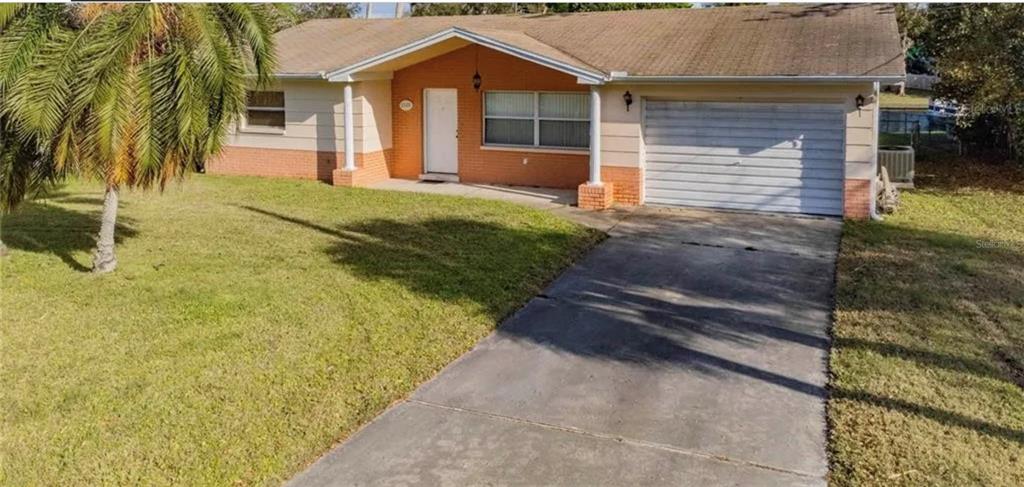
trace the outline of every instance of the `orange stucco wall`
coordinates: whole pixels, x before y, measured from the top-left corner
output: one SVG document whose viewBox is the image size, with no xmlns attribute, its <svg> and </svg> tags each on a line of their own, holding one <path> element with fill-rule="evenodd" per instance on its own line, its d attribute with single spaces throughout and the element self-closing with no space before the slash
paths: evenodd
<svg viewBox="0 0 1024 487">
<path fill-rule="evenodd" d="M 482 93 L 487 90 L 558 91 L 587 91 L 588 87 L 578 84 L 575 78 L 521 59 L 478 46 L 467 46 L 394 72 L 392 83 L 393 160 L 390 167 L 392 177 L 416 178 L 421 174 L 423 165 L 423 93 L 425 88 L 453 88 L 458 90 L 459 176 L 461 181 L 475 183 L 494 183 L 569 188 L 574 188 L 588 178 L 588 155 L 482 149 Z M 480 92 L 473 89 L 472 77 L 478 69 L 483 81 Z M 399 108 L 400 101 L 408 99 L 413 102 L 413 109 L 406 112 Z"/>
</svg>

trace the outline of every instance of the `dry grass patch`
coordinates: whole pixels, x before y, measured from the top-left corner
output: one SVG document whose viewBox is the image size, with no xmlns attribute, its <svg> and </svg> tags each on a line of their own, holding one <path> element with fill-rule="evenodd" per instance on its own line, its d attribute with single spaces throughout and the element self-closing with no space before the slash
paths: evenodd
<svg viewBox="0 0 1024 487">
<path fill-rule="evenodd" d="M 831 482 L 835 485 L 1024 485 L 1024 384 L 1021 379 L 1024 362 L 1024 177 L 1012 167 L 950 158 L 921 162 L 917 190 L 903 193 L 904 209 L 882 222 L 848 223 L 845 228 L 839 261 L 834 350 L 831 357 L 832 395 L 829 406 L 833 463 Z"/>
</svg>

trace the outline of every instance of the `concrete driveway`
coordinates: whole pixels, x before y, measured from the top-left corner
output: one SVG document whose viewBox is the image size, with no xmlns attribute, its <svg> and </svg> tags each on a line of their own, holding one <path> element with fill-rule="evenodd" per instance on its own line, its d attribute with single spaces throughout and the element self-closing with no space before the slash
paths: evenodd
<svg viewBox="0 0 1024 487">
<path fill-rule="evenodd" d="M 294 485 L 412 484 L 791 485 L 822 485 L 827 473 L 825 410 L 826 367 L 835 257 L 841 223 L 835 220 L 704 211 L 649 208 L 605 215 L 612 235 L 472 350 L 414 393 L 412 398 L 394 406 L 293 480 Z"/>
</svg>

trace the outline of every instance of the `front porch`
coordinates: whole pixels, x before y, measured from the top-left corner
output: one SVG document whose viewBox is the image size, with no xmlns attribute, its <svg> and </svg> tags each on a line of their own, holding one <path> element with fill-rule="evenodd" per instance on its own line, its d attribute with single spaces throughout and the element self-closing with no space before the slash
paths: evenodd
<svg viewBox="0 0 1024 487">
<path fill-rule="evenodd" d="M 345 158 L 345 166 L 333 172 L 334 185 L 372 186 L 385 177 L 412 181 L 386 184 L 425 189 L 416 179 L 439 179 L 470 184 L 466 186 L 433 186 L 441 191 L 485 197 L 511 194 L 506 190 L 493 190 L 513 186 L 556 188 L 574 196 L 570 202 L 587 209 L 605 209 L 615 202 L 635 204 L 634 198 L 619 199 L 615 170 L 609 180 L 602 180 L 601 80 L 563 64 L 524 57 L 486 39 L 459 31 L 427 47 L 418 47 L 344 73 L 335 73 L 327 78 L 344 86 L 345 94 L 345 120 L 359 117 L 354 112 L 372 113 L 375 119 L 387 118 L 385 131 L 377 124 L 385 149 L 386 171 L 364 177 L 361 173 L 374 166 L 356 160 L 371 131 L 345 132 L 345 140 L 354 140 L 354 157 Z M 365 96 L 362 108 L 347 102 L 367 89 L 372 82 L 381 85 L 390 96 L 375 98 Z M 624 187 L 639 187 L 637 169 L 625 175 Z"/>
</svg>

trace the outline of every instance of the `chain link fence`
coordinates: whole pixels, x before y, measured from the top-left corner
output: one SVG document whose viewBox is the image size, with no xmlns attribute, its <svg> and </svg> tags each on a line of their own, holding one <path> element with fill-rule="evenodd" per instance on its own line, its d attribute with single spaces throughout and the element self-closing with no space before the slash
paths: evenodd
<svg viewBox="0 0 1024 487">
<path fill-rule="evenodd" d="M 956 116 L 936 113 L 925 109 L 905 109 L 887 108 L 880 111 L 880 145 L 908 145 L 918 149 L 926 148 L 945 149 L 956 148 L 958 144 L 955 136 L 956 126 Z"/>
</svg>

